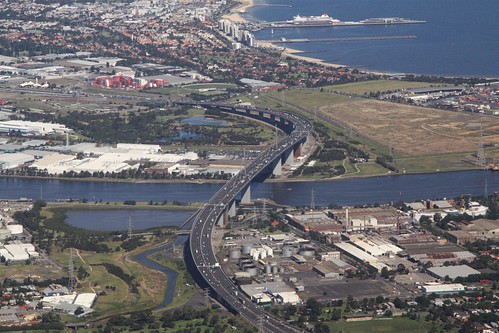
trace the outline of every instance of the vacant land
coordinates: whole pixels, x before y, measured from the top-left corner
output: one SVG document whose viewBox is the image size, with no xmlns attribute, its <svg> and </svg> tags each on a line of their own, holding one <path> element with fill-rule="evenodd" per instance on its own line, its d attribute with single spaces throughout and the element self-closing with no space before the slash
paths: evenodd
<svg viewBox="0 0 499 333">
<path fill-rule="evenodd" d="M 387 147 L 391 146 L 395 154 L 402 156 L 415 156 L 472 151 L 476 151 L 480 138 L 480 126 L 483 126 L 484 135 L 483 140 L 485 145 L 499 142 L 499 118 L 495 117 L 425 108 L 366 99 L 351 99 L 347 102 L 342 102 L 331 105 L 326 105 L 319 108 L 320 112 L 336 122 L 352 128 L 357 132 Z"/>
<path fill-rule="evenodd" d="M 369 152 L 373 161 L 378 156 L 387 156 L 393 159 L 392 165 L 402 172 L 426 172 L 456 170 L 475 168 L 475 158 L 482 131 L 486 157 L 488 164 L 499 157 L 499 121 L 498 117 L 420 107 L 335 94 L 333 90 L 355 93 L 378 91 L 395 90 L 398 85 L 402 88 L 424 86 L 429 84 L 394 81 L 373 81 L 327 87 L 322 91 L 314 89 L 292 90 L 280 92 L 261 93 L 258 98 L 250 99 L 254 104 L 266 107 L 286 109 L 300 113 L 328 125 L 337 138 L 347 141 Z M 387 169 L 370 167 L 364 168 L 362 164 L 358 164 L 359 172 L 352 174 L 361 176 L 386 173 Z"/>
<path fill-rule="evenodd" d="M 394 91 L 403 89 L 414 88 L 427 87 L 431 85 L 430 83 L 422 82 L 410 82 L 395 80 L 376 80 L 374 81 L 358 82 L 341 85 L 336 85 L 324 87 L 324 89 L 344 92 L 348 93 L 361 94 L 372 92 L 377 92 Z"/>
</svg>

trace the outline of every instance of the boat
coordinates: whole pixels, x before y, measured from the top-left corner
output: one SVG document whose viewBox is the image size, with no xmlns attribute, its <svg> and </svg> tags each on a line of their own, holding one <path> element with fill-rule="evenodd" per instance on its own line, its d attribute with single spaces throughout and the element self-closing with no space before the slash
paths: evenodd
<svg viewBox="0 0 499 333">
<path fill-rule="evenodd" d="M 321 25 L 330 24 L 332 25 L 341 23 L 341 21 L 337 19 L 331 17 L 327 14 L 323 14 L 319 16 L 302 16 L 298 15 L 294 16 L 292 20 L 286 22 L 292 24 L 297 25 Z"/>
</svg>

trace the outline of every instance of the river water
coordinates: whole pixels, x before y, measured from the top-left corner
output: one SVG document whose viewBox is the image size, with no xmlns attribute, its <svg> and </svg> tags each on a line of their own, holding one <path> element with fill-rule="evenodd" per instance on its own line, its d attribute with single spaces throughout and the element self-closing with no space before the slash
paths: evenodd
<svg viewBox="0 0 499 333">
<path fill-rule="evenodd" d="M 313 190 L 316 206 L 326 206 L 333 203 L 339 205 L 349 205 L 379 203 L 387 203 L 400 200 L 409 201 L 431 198 L 449 198 L 467 194 L 479 195 L 499 191 L 499 173 L 479 170 L 465 171 L 422 174 L 409 174 L 328 181 L 296 182 L 269 182 L 252 184 L 251 194 L 253 198 L 269 198 L 282 205 L 299 206 L 308 206 L 311 200 Z M 122 183 L 54 180 L 42 179 L 0 178 L 0 198 L 15 199 L 22 197 L 52 201 L 70 198 L 76 199 L 85 198 L 96 201 L 118 201 L 133 200 L 147 202 L 151 200 L 158 202 L 164 201 L 205 202 L 223 185 L 215 183 L 164 183 L 160 184 L 148 183 Z"/>
<path fill-rule="evenodd" d="M 195 212 L 193 211 L 183 211 L 156 209 L 123 209 L 92 210 L 68 210 L 66 213 L 66 224 L 76 227 L 90 230 L 105 231 L 124 231 L 128 230 L 128 221 L 130 220 L 132 224 L 132 230 L 143 230 L 151 228 L 169 226 L 178 226 L 180 222 L 185 220 Z"/>
</svg>

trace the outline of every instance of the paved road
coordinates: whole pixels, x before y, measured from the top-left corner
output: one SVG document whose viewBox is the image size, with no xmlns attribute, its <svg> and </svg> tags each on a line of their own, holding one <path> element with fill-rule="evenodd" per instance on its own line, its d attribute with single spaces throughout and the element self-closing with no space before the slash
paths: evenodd
<svg viewBox="0 0 499 333">
<path fill-rule="evenodd" d="M 212 248 L 212 231 L 219 218 L 239 193 L 246 188 L 261 171 L 270 165 L 286 151 L 306 139 L 312 128 L 310 122 L 293 114 L 281 111 L 246 108 L 246 110 L 256 111 L 286 119 L 293 124 L 293 129 L 289 135 L 260 154 L 241 172 L 226 183 L 192 219 L 193 223 L 189 240 L 190 250 L 193 261 L 201 275 L 214 292 L 226 302 L 235 311 L 254 324 L 261 327 L 264 332 L 280 333 L 301 332 L 284 321 L 268 314 L 259 306 L 247 299 L 222 269 L 216 258 Z M 221 104 L 198 104 L 204 107 L 222 107 Z"/>
</svg>

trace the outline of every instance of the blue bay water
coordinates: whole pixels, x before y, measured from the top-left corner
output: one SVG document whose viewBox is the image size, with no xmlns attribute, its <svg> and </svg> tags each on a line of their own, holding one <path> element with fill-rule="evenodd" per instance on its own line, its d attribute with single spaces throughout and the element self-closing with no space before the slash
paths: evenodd
<svg viewBox="0 0 499 333">
<path fill-rule="evenodd" d="M 255 33 L 256 39 L 307 38 L 351 37 L 415 35 L 418 39 L 357 41 L 318 43 L 298 43 L 280 44 L 288 47 L 305 51 L 304 55 L 324 60 L 331 63 L 344 64 L 364 70 L 454 76 L 470 76 L 499 77 L 499 63 L 496 58 L 499 53 L 499 21 L 496 16 L 499 11 L 499 1 L 495 0 L 334 0 L 267 0 L 263 2 L 256 1 L 257 5 L 247 11 L 256 20 L 273 21 L 291 20 L 294 15 L 308 16 L 326 13 L 332 17 L 345 21 L 356 21 L 368 18 L 381 17 L 400 17 L 428 21 L 423 24 L 380 26 L 328 27 L 285 29 L 264 30 Z"/>
</svg>

